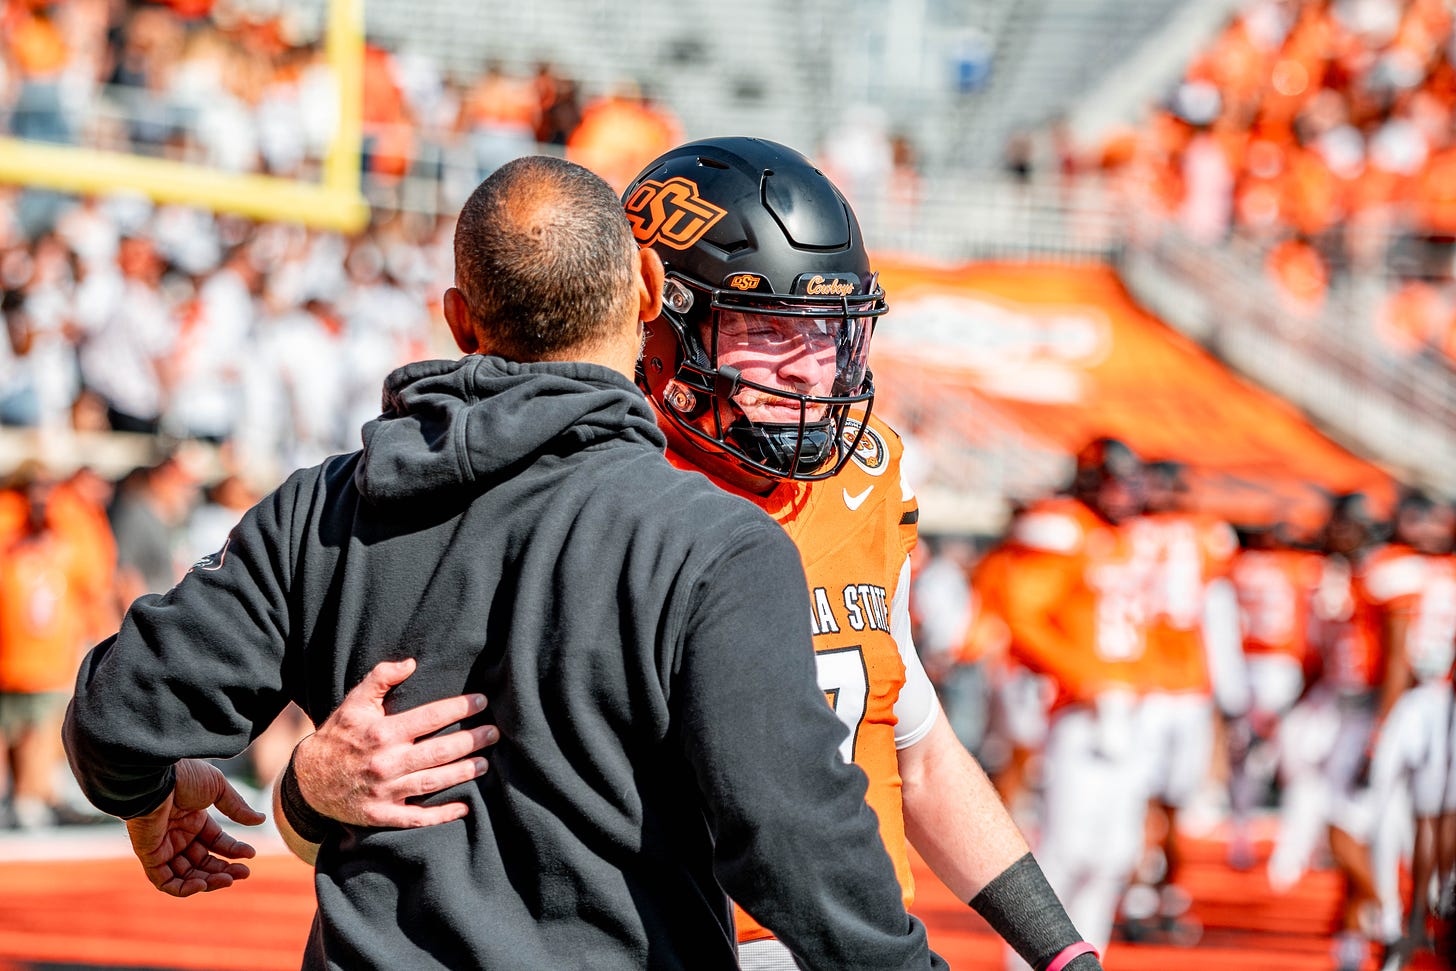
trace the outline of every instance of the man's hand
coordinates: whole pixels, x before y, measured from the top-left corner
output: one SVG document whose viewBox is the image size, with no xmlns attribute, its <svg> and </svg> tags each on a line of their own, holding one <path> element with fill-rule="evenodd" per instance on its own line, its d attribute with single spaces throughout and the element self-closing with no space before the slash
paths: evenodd
<svg viewBox="0 0 1456 971">
<path fill-rule="evenodd" d="M 419 740 L 485 710 L 486 697 L 476 694 L 443 699 L 394 715 L 385 715 L 383 701 L 390 689 L 406 680 L 416 668 L 414 659 L 379 664 L 348 695 L 317 731 L 297 745 L 292 764 L 300 794 L 316 812 L 343 823 L 371 827 L 417 828 L 452 821 L 468 814 L 468 804 L 459 802 L 427 807 L 405 802 L 411 797 L 434 793 L 475 779 L 487 772 L 487 760 L 472 754 L 500 739 L 495 726 L 482 726 Z"/>
<path fill-rule="evenodd" d="M 255 848 L 228 835 L 207 812 L 214 804 L 225 817 L 244 825 L 258 825 L 266 816 L 248 806 L 218 768 L 206 762 L 188 759 L 177 762 L 174 790 L 154 812 L 125 821 L 133 849 L 154 887 L 169 895 L 184 897 L 201 892 L 223 889 L 250 875 L 247 865 L 229 861 L 254 857 Z"/>
</svg>

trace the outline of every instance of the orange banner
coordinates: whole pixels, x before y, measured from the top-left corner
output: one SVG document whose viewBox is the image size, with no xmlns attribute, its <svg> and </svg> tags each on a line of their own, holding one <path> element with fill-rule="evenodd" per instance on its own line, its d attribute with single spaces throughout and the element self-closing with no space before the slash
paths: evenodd
<svg viewBox="0 0 1456 971">
<path fill-rule="evenodd" d="M 1032 440 L 1069 453 L 1099 434 L 1123 438 L 1146 459 L 1175 459 L 1188 464 L 1198 506 L 1242 524 L 1286 520 L 1310 527 L 1322 519 L 1330 493 L 1364 489 L 1379 505 L 1389 504 L 1393 488 L 1388 474 L 1332 442 L 1288 403 L 1244 381 L 1202 349 L 1137 306 L 1110 267 L 978 263 L 950 268 L 888 259 L 877 262 L 892 310 L 876 331 L 872 363 L 882 398 L 892 411 L 901 397 L 923 402 L 930 391 L 964 414 L 983 412 L 1013 423 Z"/>
</svg>

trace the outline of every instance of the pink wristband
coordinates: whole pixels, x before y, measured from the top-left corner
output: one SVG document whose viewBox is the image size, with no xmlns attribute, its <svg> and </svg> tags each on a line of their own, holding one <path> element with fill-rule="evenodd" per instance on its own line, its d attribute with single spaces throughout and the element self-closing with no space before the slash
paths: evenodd
<svg viewBox="0 0 1456 971">
<path fill-rule="evenodd" d="M 1064 948 L 1050 963 L 1044 971 L 1061 971 L 1076 958 L 1086 954 L 1098 955 L 1096 948 L 1091 944 L 1085 941 L 1081 941 Z"/>
</svg>

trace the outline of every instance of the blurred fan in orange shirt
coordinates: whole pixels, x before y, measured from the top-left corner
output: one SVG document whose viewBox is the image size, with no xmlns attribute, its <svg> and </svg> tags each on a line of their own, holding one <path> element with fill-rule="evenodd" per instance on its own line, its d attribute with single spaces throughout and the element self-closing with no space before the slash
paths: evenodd
<svg viewBox="0 0 1456 971">
<path fill-rule="evenodd" d="M 50 504 L 57 488 L 53 479 L 36 464 L 21 468 L 11 489 L 24 501 L 25 517 L 18 530 L 0 540 L 0 737 L 5 745 L 11 771 L 12 807 L 17 824 L 26 829 L 54 823 L 60 800 L 54 782 L 61 759 L 60 724 L 86 642 L 85 599 L 92 591 L 95 575 L 90 550 L 78 544 L 75 530 L 57 527 Z"/>
<path fill-rule="evenodd" d="M 566 143 L 566 158 L 594 171 L 619 191 L 626 187 L 644 166 L 681 140 L 680 126 L 673 116 L 641 95 L 634 86 L 622 86 L 617 92 L 587 104 L 583 111 L 581 121 Z"/>
</svg>

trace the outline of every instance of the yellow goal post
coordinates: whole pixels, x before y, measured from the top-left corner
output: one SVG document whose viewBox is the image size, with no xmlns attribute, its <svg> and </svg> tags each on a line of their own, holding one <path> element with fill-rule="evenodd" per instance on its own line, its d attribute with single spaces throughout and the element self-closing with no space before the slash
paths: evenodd
<svg viewBox="0 0 1456 971">
<path fill-rule="evenodd" d="M 338 125 L 323 161 L 321 180 L 317 183 L 266 175 L 229 173 L 198 165 L 119 152 L 51 144 L 0 136 L 0 182 L 85 194 L 103 194 L 118 191 L 138 192 L 160 203 L 176 203 L 245 216 L 262 221 L 292 222 L 349 233 L 356 232 L 368 224 L 369 208 L 361 190 L 363 0 L 329 0 L 326 25 L 325 57 L 336 80 L 339 100 Z"/>
</svg>

